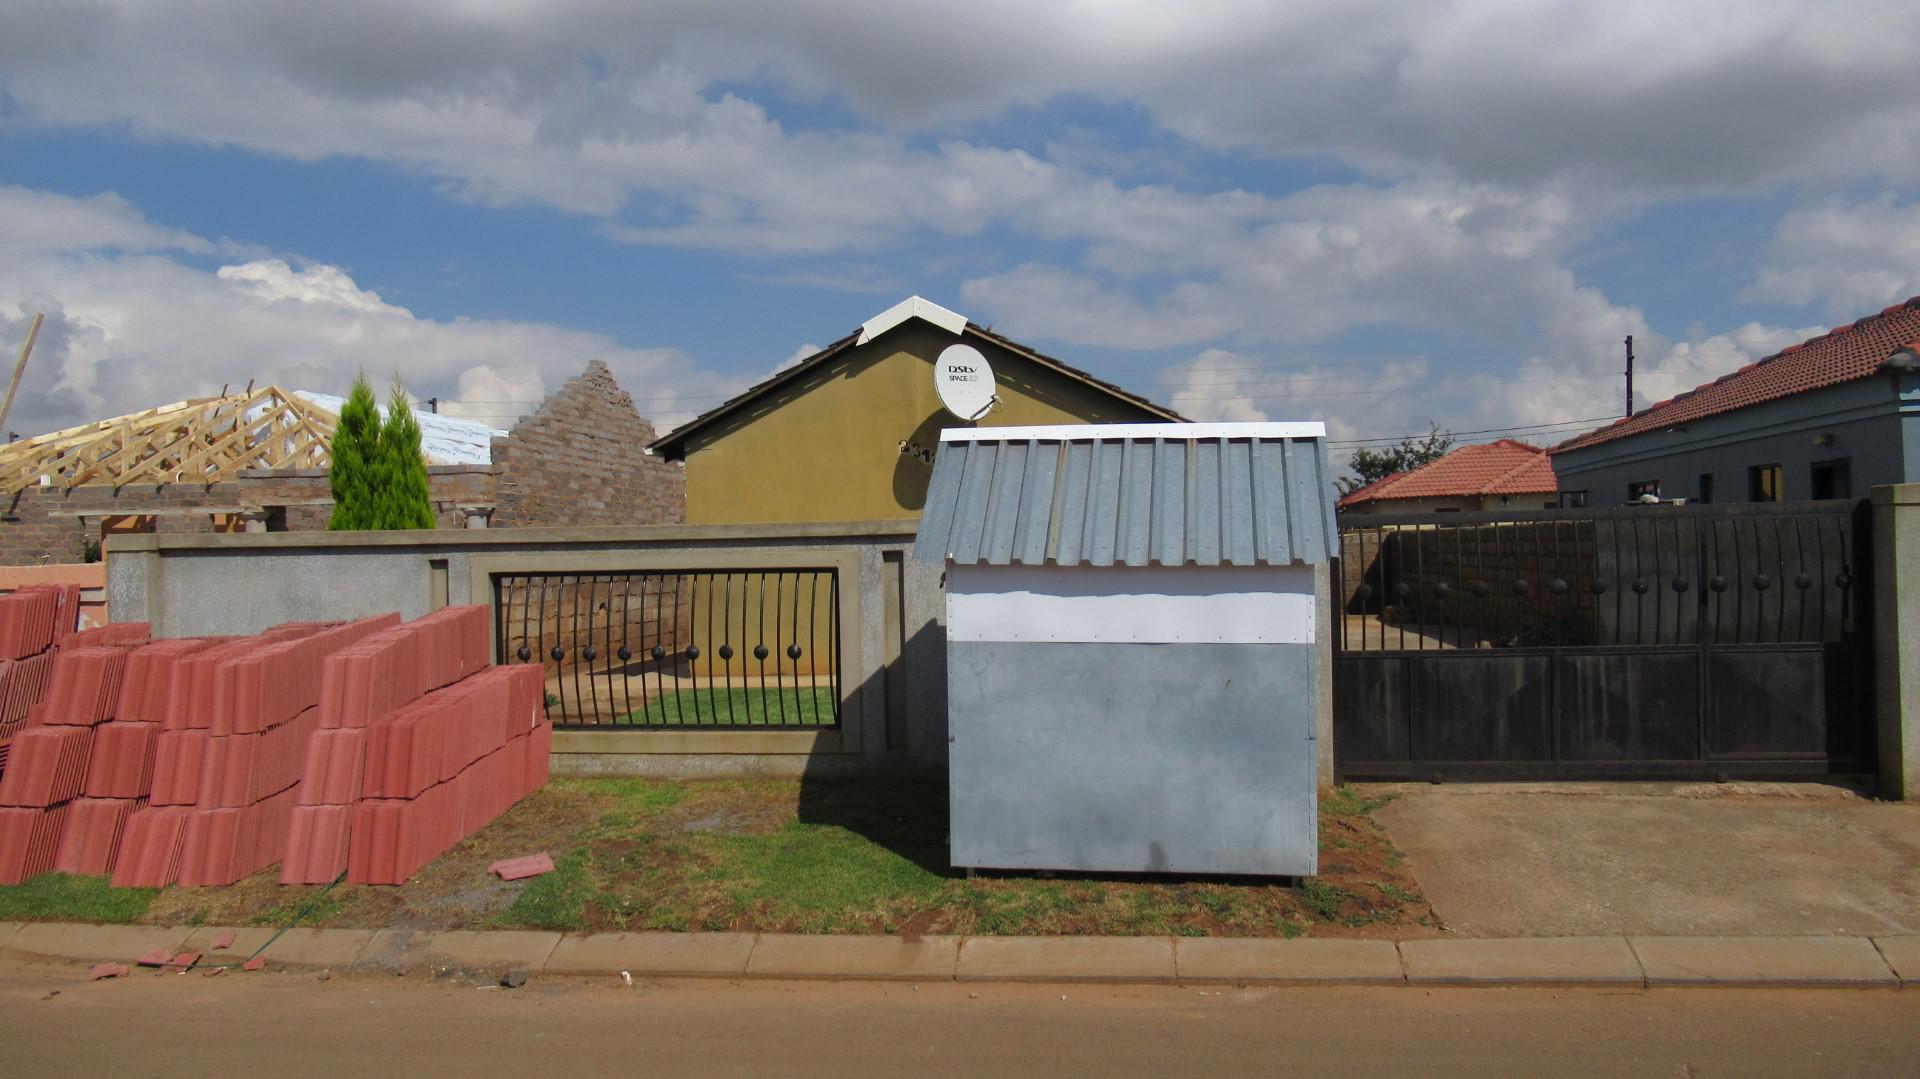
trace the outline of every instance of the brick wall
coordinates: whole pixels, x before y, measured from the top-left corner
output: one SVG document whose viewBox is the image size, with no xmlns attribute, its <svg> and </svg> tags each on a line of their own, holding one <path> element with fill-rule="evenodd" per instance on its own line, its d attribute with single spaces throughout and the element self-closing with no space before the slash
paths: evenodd
<svg viewBox="0 0 1920 1079">
<path fill-rule="evenodd" d="M 83 521 L 82 515 L 154 515 L 154 531 L 169 534 L 214 532 L 212 513 L 184 512 L 199 507 L 220 509 L 284 507 L 287 531 L 324 530 L 331 512 L 331 493 L 325 470 L 246 471 L 232 480 L 214 484 L 130 485 L 117 490 L 108 486 L 81 486 L 65 492 L 49 488 L 29 488 L 0 506 L 0 566 L 83 562 L 86 539 L 99 539 L 96 522 Z M 465 524 L 457 505 L 494 502 L 493 470 L 484 466 L 433 466 L 428 469 L 430 490 L 435 501 L 439 528 L 460 528 Z"/>
<path fill-rule="evenodd" d="M 685 515 L 685 484 L 681 467 L 645 454 L 644 447 L 656 437 L 652 425 L 638 413 L 631 397 L 618 386 L 604 362 L 596 360 L 514 427 L 507 437 L 493 440 L 492 456 L 498 480 L 494 526 L 632 525 L 682 522 Z"/>
</svg>

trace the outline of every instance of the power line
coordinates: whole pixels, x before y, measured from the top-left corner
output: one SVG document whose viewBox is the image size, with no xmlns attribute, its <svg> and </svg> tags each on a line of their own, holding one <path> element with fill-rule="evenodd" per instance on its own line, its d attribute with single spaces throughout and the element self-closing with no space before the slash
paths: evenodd
<svg viewBox="0 0 1920 1079">
<path fill-rule="evenodd" d="M 1443 435 L 1456 438 L 1463 436 L 1514 433 L 1610 422 L 1621 417 L 1614 415 L 1541 424 L 1459 431 L 1441 431 Z M 1408 434 L 1349 440 L 1330 440 L 1328 445 L 1359 445 L 1379 443 L 1395 443 L 1405 439 L 1425 437 L 1433 432 L 1423 431 Z"/>
</svg>

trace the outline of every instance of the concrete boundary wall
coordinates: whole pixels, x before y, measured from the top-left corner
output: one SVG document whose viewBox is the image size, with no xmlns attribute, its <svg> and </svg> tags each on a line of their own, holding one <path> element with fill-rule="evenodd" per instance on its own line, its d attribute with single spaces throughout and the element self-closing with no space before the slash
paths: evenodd
<svg viewBox="0 0 1920 1079">
<path fill-rule="evenodd" d="M 912 522 L 853 522 L 839 524 L 532 528 L 361 533 L 289 533 L 115 537 L 109 542 L 107 592 L 113 621 L 151 621 L 156 637 L 250 633 L 291 620 L 344 619 L 393 610 L 410 620 L 447 604 L 490 603 L 489 576 L 500 573 L 727 568 L 749 564 L 818 565 L 838 569 L 842 582 L 844 720 L 837 732 L 604 730 L 556 732 L 555 771 L 587 774 L 704 775 L 784 775 L 945 767 L 944 603 L 940 570 L 911 560 Z"/>
<path fill-rule="evenodd" d="M 1905 800 L 1920 799 L 1920 483 L 1874 487 L 1872 494 L 1875 596 L 1873 600 L 1874 664 L 1878 768 L 1881 792 L 1885 797 Z"/>
</svg>

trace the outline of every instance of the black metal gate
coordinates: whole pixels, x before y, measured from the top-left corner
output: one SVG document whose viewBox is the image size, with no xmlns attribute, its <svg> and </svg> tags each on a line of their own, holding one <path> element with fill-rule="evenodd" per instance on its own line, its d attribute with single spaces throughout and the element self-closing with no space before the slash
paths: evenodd
<svg viewBox="0 0 1920 1079">
<path fill-rule="evenodd" d="M 1342 521 L 1334 682 L 1336 770 L 1346 778 L 1480 778 L 1773 776 L 1870 770 L 1874 756 L 1866 504 L 1849 501 L 1700 507 L 1644 506 L 1615 509 L 1348 518 Z"/>
<path fill-rule="evenodd" d="M 540 663 L 544 669 L 546 713 L 558 728 L 753 729 L 818 729 L 838 726 L 840 711 L 838 576 L 833 568 L 708 571 L 494 574 L 496 648 L 501 663 Z"/>
</svg>

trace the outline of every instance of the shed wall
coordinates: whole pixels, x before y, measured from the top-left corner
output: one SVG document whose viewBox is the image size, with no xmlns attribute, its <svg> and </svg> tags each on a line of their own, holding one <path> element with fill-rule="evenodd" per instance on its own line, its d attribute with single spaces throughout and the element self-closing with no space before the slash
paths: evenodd
<svg viewBox="0 0 1920 1079">
<path fill-rule="evenodd" d="M 1097 871 L 1308 875 L 1317 870 L 1315 683 L 1313 645 L 1030 644 L 952 642 L 948 645 L 953 863 L 959 866 Z"/>
</svg>

